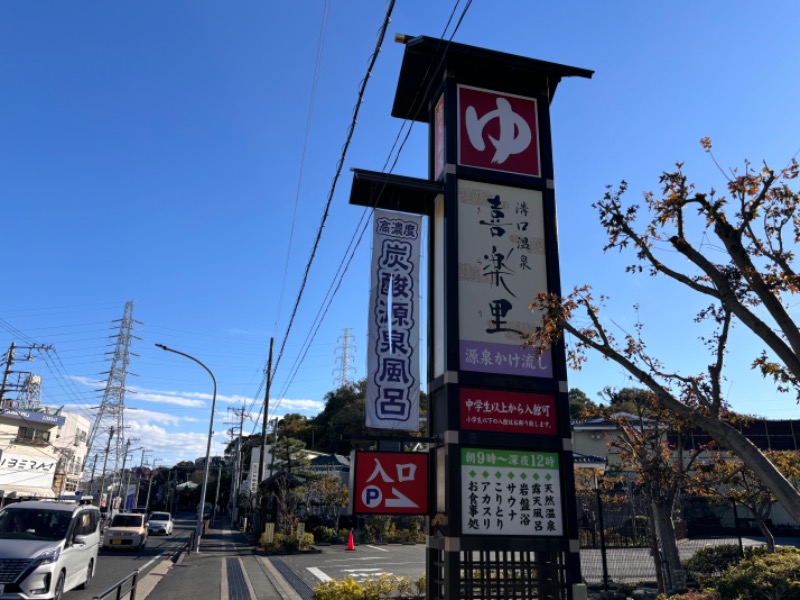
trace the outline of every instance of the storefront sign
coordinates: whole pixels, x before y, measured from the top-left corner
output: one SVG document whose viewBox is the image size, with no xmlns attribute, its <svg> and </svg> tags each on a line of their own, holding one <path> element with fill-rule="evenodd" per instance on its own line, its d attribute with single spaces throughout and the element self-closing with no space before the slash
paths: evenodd
<svg viewBox="0 0 800 600">
<path fill-rule="evenodd" d="M 563 532 L 562 505 L 559 477 L 559 462 L 557 453 L 471 448 L 461 448 L 461 469 L 462 527 L 465 534 L 483 535 L 536 536 L 560 536 Z"/>
<path fill-rule="evenodd" d="M 427 475 L 428 453 L 388 452 L 356 452 L 352 485 L 353 493 L 353 513 L 358 514 L 427 514 Z"/>
<path fill-rule="evenodd" d="M 57 459 L 43 455 L 25 455 L 4 451 L 0 459 L 0 485 L 17 484 L 33 487 L 51 488 L 56 469 Z"/>
<path fill-rule="evenodd" d="M 536 294 L 548 291 L 544 231 L 544 222 L 541 192 L 511 187 L 461 180 L 458 185 L 460 366 L 462 370 L 536 377 L 553 377 L 550 354 L 538 357 L 535 349 L 523 347 L 525 339 L 540 322 L 528 307 Z"/>
<path fill-rule="evenodd" d="M 419 283 L 421 219 L 418 215 L 408 215 L 375 209 L 368 336 L 368 374 L 366 404 L 366 425 L 373 428 L 399 430 L 417 430 L 419 426 Z"/>
<path fill-rule="evenodd" d="M 549 394 L 460 388 L 461 429 L 513 433 L 549 435 L 556 435 L 557 427 L 554 395 Z"/>
<path fill-rule="evenodd" d="M 515 173 L 537 177 L 541 176 L 539 152 L 538 127 L 536 99 L 528 98 L 460 85 L 458 89 L 459 117 L 459 161 L 462 165 Z"/>
</svg>

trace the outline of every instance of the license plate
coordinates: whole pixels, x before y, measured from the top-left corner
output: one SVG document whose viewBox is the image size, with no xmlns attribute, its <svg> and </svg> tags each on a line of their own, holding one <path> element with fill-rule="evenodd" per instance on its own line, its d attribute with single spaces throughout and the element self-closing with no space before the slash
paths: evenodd
<svg viewBox="0 0 800 600">
<path fill-rule="evenodd" d="M 122 540 L 120 539 L 113 539 L 115 540 L 111 540 L 111 544 L 114 545 L 118 545 L 122 543 Z"/>
</svg>

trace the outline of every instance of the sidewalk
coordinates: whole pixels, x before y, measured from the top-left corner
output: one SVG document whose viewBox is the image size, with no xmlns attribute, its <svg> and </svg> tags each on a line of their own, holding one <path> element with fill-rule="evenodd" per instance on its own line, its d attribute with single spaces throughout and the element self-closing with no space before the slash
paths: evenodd
<svg viewBox="0 0 800 600">
<path fill-rule="evenodd" d="M 254 543 L 243 533 L 231 530 L 228 518 L 218 520 L 201 538 L 199 553 L 184 553 L 174 564 L 171 559 L 163 561 L 147 574 L 139 583 L 136 596 L 137 600 L 202 600 L 218 598 L 222 600 L 304 600 L 291 587 L 276 569 L 268 557 L 254 553 Z"/>
</svg>

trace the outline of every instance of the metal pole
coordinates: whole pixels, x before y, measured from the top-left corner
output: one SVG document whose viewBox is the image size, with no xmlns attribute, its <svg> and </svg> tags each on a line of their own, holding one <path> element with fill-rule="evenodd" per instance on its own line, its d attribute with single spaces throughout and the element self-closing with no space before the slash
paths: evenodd
<svg viewBox="0 0 800 600">
<path fill-rule="evenodd" d="M 96 453 L 94 459 L 93 465 L 91 473 L 90 478 L 88 489 L 89 495 L 91 495 L 92 491 L 95 473 L 98 459 L 98 453 Z"/>
<path fill-rule="evenodd" d="M 222 471 L 222 464 L 220 464 L 218 468 L 217 484 L 216 487 L 215 499 L 212 518 L 212 525 L 216 519 L 216 512 L 219 498 L 221 477 Z"/>
<path fill-rule="evenodd" d="M 183 356 L 193 361 L 205 369 L 211 377 L 213 384 L 213 391 L 211 412 L 207 445 L 205 460 L 203 481 L 202 483 L 200 501 L 198 505 L 198 512 L 196 532 L 194 543 L 194 551 L 199 552 L 200 539 L 202 534 L 203 522 L 203 512 L 209 473 L 211 441 L 212 442 L 214 417 L 217 389 L 217 382 L 212 372 L 206 365 L 196 358 L 185 353 L 169 348 L 162 344 L 154 344 L 158 347 L 166 351 L 175 353 Z"/>
<path fill-rule="evenodd" d="M 731 501 L 732 503 L 734 519 L 734 525 L 738 541 L 740 556 L 743 557 L 744 553 L 743 542 L 739 525 L 739 520 L 737 506 L 736 501 L 732 499 Z"/>
<path fill-rule="evenodd" d="M 126 443 L 126 447 L 121 470 L 119 477 L 119 482 L 117 490 L 117 497 L 120 497 L 120 504 L 122 504 L 121 490 L 124 472 L 126 464 L 128 454 L 130 446 L 130 438 Z M 127 488 L 126 490 L 126 500 L 127 498 Z"/>
<path fill-rule="evenodd" d="M 104 490 L 105 483 L 106 471 L 108 458 L 110 451 L 111 444 L 114 433 L 114 427 L 111 425 L 108 442 L 106 449 L 101 478 L 100 489 L 98 495 L 98 506 L 102 507 L 102 503 L 105 493 L 105 488 Z M 106 517 L 108 518 L 111 514 L 110 501 L 106 507 Z"/>
<path fill-rule="evenodd" d="M 604 526 L 603 509 L 601 493 L 595 477 L 595 488 L 597 501 L 598 517 L 598 521 L 600 532 L 601 555 L 603 576 L 603 585 L 604 591 L 609 592 L 609 580 L 606 549 Z"/>
</svg>

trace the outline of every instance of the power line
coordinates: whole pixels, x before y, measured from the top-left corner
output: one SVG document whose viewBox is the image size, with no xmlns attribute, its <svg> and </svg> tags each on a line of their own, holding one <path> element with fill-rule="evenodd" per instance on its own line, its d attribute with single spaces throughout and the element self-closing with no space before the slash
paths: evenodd
<svg viewBox="0 0 800 600">
<path fill-rule="evenodd" d="M 282 397 L 287 392 L 295 377 L 332 303 L 368 227 L 369 222 L 366 218 L 369 213 L 369 209 L 364 209 L 347 249 L 333 278 L 327 294 L 323 301 L 304 345 L 305 349 L 296 360 L 282 389 Z M 462 11 L 456 24 L 446 43 L 440 60 L 437 69 L 441 68 L 446 56 L 449 45 L 457 32 L 471 5 L 473 0 L 468 0 Z M 400 146 L 388 172 L 392 172 L 409 137 L 413 124 L 413 120 Z M 397 136 L 384 165 L 384 170 L 389 163 L 393 152 L 408 120 L 406 118 L 401 125 Z M 426 98 L 434 81 L 429 80 L 428 87 L 423 91 L 418 89 L 412 105 L 418 105 L 418 111 L 423 108 L 416 102 L 422 92 Z M 455 4 L 444 30 L 443 37 L 450 25 L 459 5 L 460 0 Z M 377 205 L 384 188 L 380 188 L 372 207 Z M 433 60 L 429 66 L 424 79 L 430 79 L 426 76 L 434 66 Z M 279 399 L 276 408 L 281 403 Z"/>
</svg>

